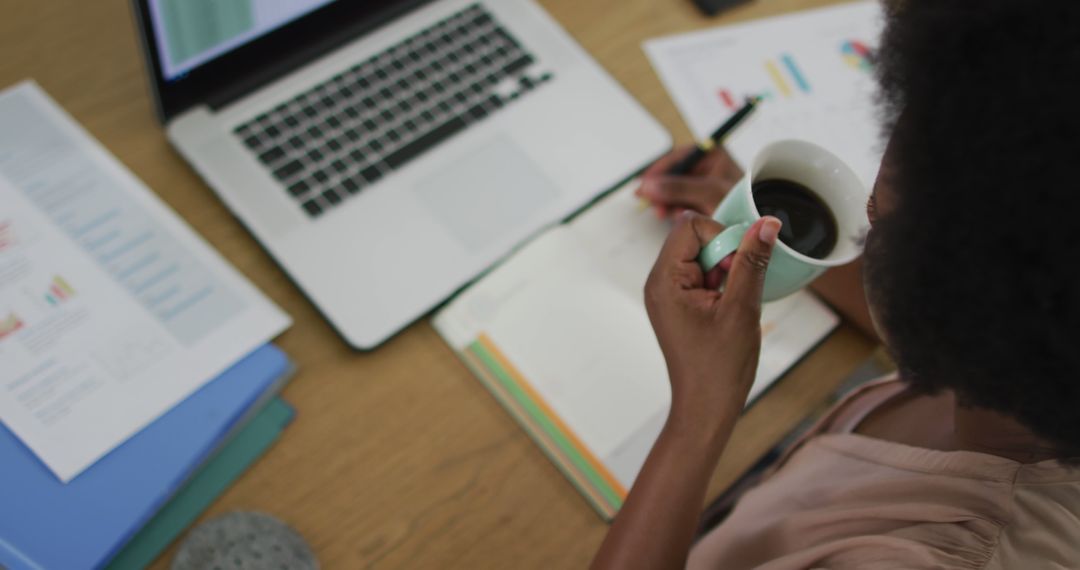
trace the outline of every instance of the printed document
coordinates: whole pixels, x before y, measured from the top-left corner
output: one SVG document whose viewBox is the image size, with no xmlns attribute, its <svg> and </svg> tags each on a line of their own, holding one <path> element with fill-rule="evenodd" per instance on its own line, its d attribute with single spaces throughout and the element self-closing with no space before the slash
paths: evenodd
<svg viewBox="0 0 1080 570">
<path fill-rule="evenodd" d="M 71 479 L 256 348 L 278 335 L 290 324 L 289 318 L 251 285 L 33 83 L 25 83 L 0 93 L 0 420 L 26 444 L 63 483 Z"/>
<path fill-rule="evenodd" d="M 875 181 L 883 150 L 875 106 L 874 57 L 884 19 L 878 1 L 867 1 L 802 12 L 744 24 L 650 40 L 643 48 L 697 140 L 703 140 L 742 105 L 747 96 L 763 96 L 762 106 L 726 141 L 729 149 L 744 168 L 767 143 L 784 139 L 803 139 L 823 146 L 846 161 L 868 186 Z"/>
</svg>

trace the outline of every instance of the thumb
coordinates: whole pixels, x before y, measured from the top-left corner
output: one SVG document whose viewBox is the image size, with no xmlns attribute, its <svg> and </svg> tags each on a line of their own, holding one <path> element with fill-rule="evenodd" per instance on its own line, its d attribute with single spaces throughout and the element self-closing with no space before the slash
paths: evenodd
<svg viewBox="0 0 1080 570">
<path fill-rule="evenodd" d="M 782 224 L 776 217 L 766 216 L 756 222 L 745 234 L 733 260 L 732 267 L 727 279 L 723 296 L 723 302 L 731 306 L 739 306 L 759 312 L 762 299 L 762 292 L 769 261 Z"/>
<path fill-rule="evenodd" d="M 706 215 L 710 215 L 718 204 L 724 193 L 718 186 L 718 181 L 710 178 L 678 176 L 659 176 L 646 178 L 643 182 L 638 194 L 656 205 L 671 208 L 683 208 L 693 210 Z"/>
</svg>

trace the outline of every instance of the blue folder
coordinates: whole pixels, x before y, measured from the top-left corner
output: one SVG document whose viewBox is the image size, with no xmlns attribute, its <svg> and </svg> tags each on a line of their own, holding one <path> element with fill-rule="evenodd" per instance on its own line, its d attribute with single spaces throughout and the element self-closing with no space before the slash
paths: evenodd
<svg viewBox="0 0 1080 570">
<path fill-rule="evenodd" d="M 280 398 L 274 398 L 214 455 L 154 517 L 146 526 L 142 528 L 106 566 L 106 570 L 138 570 L 148 567 L 176 539 L 261 456 L 271 447 L 294 416 L 294 410 Z"/>
<path fill-rule="evenodd" d="M 102 567 L 168 501 L 230 435 L 272 398 L 293 367 L 287 357 L 276 347 L 268 345 L 258 349 L 89 468 L 65 486 L 8 430 L 0 425 L 0 567 L 15 569 L 86 569 Z"/>
</svg>

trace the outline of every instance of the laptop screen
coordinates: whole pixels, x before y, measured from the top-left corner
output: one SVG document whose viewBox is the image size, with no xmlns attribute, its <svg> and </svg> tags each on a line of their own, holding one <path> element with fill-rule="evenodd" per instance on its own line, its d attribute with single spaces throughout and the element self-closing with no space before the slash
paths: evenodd
<svg viewBox="0 0 1080 570">
<path fill-rule="evenodd" d="M 166 81 L 173 81 L 191 70 L 233 50 L 283 25 L 336 0 L 150 0 L 149 4 L 161 70 Z"/>
<path fill-rule="evenodd" d="M 148 68 L 157 114 L 163 122 L 196 105 L 221 106 L 406 13 L 432 0 L 132 0 Z"/>
</svg>

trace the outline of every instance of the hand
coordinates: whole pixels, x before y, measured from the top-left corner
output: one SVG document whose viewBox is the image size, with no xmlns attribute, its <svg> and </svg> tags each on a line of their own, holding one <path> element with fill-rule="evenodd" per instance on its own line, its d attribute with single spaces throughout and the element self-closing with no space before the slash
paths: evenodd
<svg viewBox="0 0 1080 570">
<path fill-rule="evenodd" d="M 722 428 L 709 424 L 710 419 L 724 416 L 718 411 L 733 406 L 741 410 L 754 379 L 761 343 L 760 319 L 762 290 L 766 271 L 781 225 L 777 218 L 766 217 L 758 221 L 747 231 L 730 264 L 723 294 L 709 284 L 718 282 L 714 269 L 707 278 L 696 261 L 700 250 L 723 230 L 721 225 L 692 211 L 680 215 L 651 272 L 645 287 L 645 300 L 648 314 L 666 361 L 672 389 L 672 409 L 669 421 L 685 420 L 701 428 Z"/>
<path fill-rule="evenodd" d="M 686 176 L 670 176 L 666 173 L 677 163 L 690 153 L 694 147 L 688 145 L 679 148 L 659 159 L 644 172 L 642 185 L 634 194 L 654 205 L 658 217 L 665 218 L 675 216 L 688 209 L 706 215 L 711 215 L 731 188 L 742 179 L 744 173 L 723 147 L 714 148 Z"/>
</svg>

